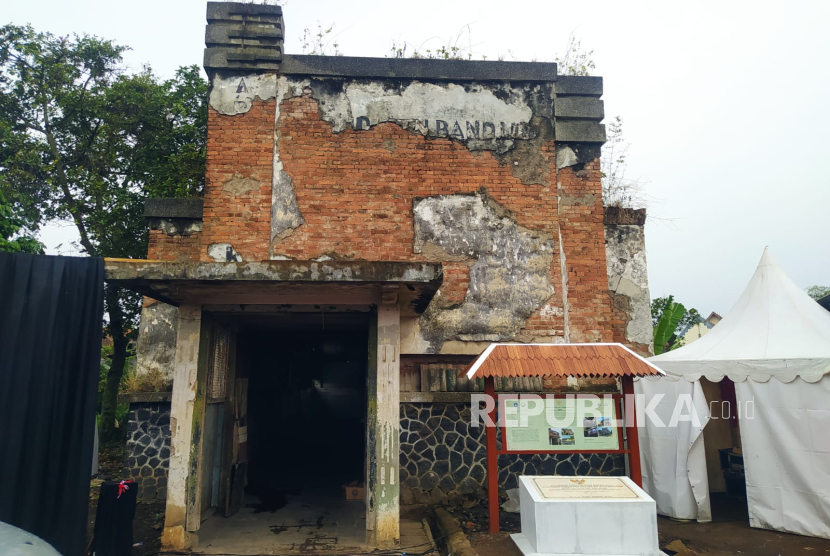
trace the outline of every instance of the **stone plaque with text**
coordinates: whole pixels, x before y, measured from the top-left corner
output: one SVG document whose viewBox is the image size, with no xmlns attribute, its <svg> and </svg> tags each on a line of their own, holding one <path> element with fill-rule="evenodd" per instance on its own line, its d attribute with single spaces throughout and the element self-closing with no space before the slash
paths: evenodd
<svg viewBox="0 0 830 556">
<path fill-rule="evenodd" d="M 540 495 L 545 499 L 555 500 L 578 499 L 604 499 L 611 500 L 640 498 L 637 493 L 633 490 L 621 479 L 614 477 L 539 477 L 533 479 L 534 486 Z"/>
</svg>

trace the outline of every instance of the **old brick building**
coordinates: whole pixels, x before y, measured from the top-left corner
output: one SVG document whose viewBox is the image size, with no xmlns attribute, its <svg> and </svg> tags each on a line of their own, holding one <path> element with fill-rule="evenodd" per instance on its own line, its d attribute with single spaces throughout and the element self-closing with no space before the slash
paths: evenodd
<svg viewBox="0 0 830 556">
<path fill-rule="evenodd" d="M 206 189 L 202 200 L 148 200 L 146 211 L 152 232 L 147 262 L 108 262 L 108 276 L 147 295 L 139 337 L 139 372 L 161 374 L 173 383 L 172 392 L 134 395 L 127 468 L 141 484 L 143 496 L 167 498 L 165 544 L 182 548 L 209 526 L 208 514 L 232 515 L 241 505 L 245 483 L 261 497 L 290 483 L 365 480 L 368 544 L 391 547 L 398 541 L 398 502 L 441 502 L 479 496 L 484 482 L 482 430 L 468 427 L 470 393 L 482 386 L 454 378 L 459 370 L 492 341 L 545 342 L 621 342 L 647 354 L 651 333 L 643 232 L 644 212 L 603 207 L 599 156 L 604 137 L 601 77 L 558 76 L 555 64 L 283 55 L 281 8 L 254 4 L 208 3 L 205 68 L 211 80 Z M 504 458 L 500 480 L 509 489 L 519 473 L 622 473 L 619 457 L 550 456 Z M 501 383 L 501 388 L 525 391 L 616 390 L 615 382 L 515 381 Z"/>
</svg>

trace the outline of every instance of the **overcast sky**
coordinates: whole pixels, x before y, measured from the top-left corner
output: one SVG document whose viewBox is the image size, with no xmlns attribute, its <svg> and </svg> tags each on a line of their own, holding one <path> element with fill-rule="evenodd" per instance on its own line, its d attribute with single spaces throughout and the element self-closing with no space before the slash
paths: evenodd
<svg viewBox="0 0 830 556">
<path fill-rule="evenodd" d="M 468 27 L 460 43 L 472 46 L 477 58 L 552 61 L 573 32 L 593 53 L 597 75 L 604 76 L 606 116 L 623 116 L 625 136 L 630 143 L 628 176 L 641 179 L 650 198 L 646 240 L 652 298 L 669 294 L 706 315 L 711 311 L 728 312 L 750 278 L 766 244 L 798 286 L 830 285 L 830 223 L 830 182 L 825 166 L 829 147 L 830 35 L 830 1 L 643 2 L 432 0 L 405 3 L 388 0 L 289 0 L 284 7 L 287 53 L 301 53 L 301 30 L 336 23 L 334 34 L 344 55 L 383 56 L 389 53 L 393 40 L 417 46 L 435 36 L 447 41 Z M 6 3 L 0 18 L 18 24 L 31 23 L 39 30 L 62 34 L 84 32 L 113 39 L 132 48 L 125 59 L 135 69 L 148 62 L 160 76 L 170 77 L 179 65 L 202 64 L 206 2 L 198 0 L 124 2 L 110 0 L 40 1 Z M 66 229 L 50 229 L 41 236 L 51 252 L 70 235 Z M 439 47 L 442 40 L 434 39 L 424 47 Z"/>
</svg>

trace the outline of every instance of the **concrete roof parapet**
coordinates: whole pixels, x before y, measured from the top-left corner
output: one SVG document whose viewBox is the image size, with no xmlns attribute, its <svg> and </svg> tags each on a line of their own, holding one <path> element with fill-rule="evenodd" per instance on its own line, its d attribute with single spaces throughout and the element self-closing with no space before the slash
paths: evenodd
<svg viewBox="0 0 830 556">
<path fill-rule="evenodd" d="M 209 74 L 223 70 L 236 70 L 248 72 L 275 71 L 279 69 L 282 56 L 284 32 L 281 6 L 233 2 L 207 2 L 207 23 L 205 38 L 204 68 Z"/>
<path fill-rule="evenodd" d="M 180 218 L 200 220 L 203 218 L 203 199 L 199 198 L 155 198 L 155 199 L 145 199 L 144 217 L 149 218 Z"/>
<path fill-rule="evenodd" d="M 606 206 L 604 209 L 604 225 L 629 225 L 644 226 L 646 219 L 646 208 L 637 209 L 615 206 Z"/>
<path fill-rule="evenodd" d="M 600 98 L 603 93 L 603 81 L 601 77 L 591 76 L 560 76 L 554 85 L 555 99 L 555 139 L 557 143 L 568 144 L 603 144 L 606 140 L 606 133 L 605 126 L 601 122 L 604 118 L 604 103 Z"/>
<path fill-rule="evenodd" d="M 527 82 L 553 82 L 557 80 L 557 63 L 454 60 L 411 58 L 385 58 L 334 56 L 284 55 L 280 73 L 287 75 L 322 77 L 363 78 L 391 78 L 461 82 L 466 81 Z"/>
</svg>

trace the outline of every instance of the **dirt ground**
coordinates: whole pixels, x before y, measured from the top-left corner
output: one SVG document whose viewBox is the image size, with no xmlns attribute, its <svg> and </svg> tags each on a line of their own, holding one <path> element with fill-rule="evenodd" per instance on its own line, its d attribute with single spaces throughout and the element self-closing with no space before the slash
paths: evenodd
<svg viewBox="0 0 830 556">
<path fill-rule="evenodd" d="M 816 556 L 820 554 L 830 554 L 830 540 L 801 536 L 750 528 L 744 499 L 713 495 L 713 507 L 714 519 L 712 523 L 680 522 L 658 516 L 659 547 L 670 556 Z M 494 535 L 487 533 L 487 512 L 483 506 L 467 509 L 457 509 L 451 511 L 467 531 L 472 545 L 482 556 L 523 556 L 508 535 L 521 529 L 518 514 L 500 514 L 500 522 L 502 533 Z"/>
<path fill-rule="evenodd" d="M 812 556 L 830 553 L 830 540 L 820 539 L 750 528 L 744 499 L 713 494 L 713 523 L 684 522 L 658 517 L 659 547 L 670 556 Z M 483 556 L 522 556 L 508 534 L 520 531 L 520 514 L 500 513 L 501 534 L 492 535 L 486 532 L 488 523 L 486 505 L 481 503 L 469 508 L 447 508 L 459 521 L 467 533 L 473 547 Z M 158 554 L 160 547 L 160 537 L 164 519 L 164 502 L 138 502 L 136 509 L 133 556 L 149 556 Z M 91 482 L 88 528 L 89 538 L 91 538 L 97 507 L 99 487 L 103 480 L 122 479 L 123 446 L 109 446 L 101 449 L 99 478 Z"/>
</svg>

